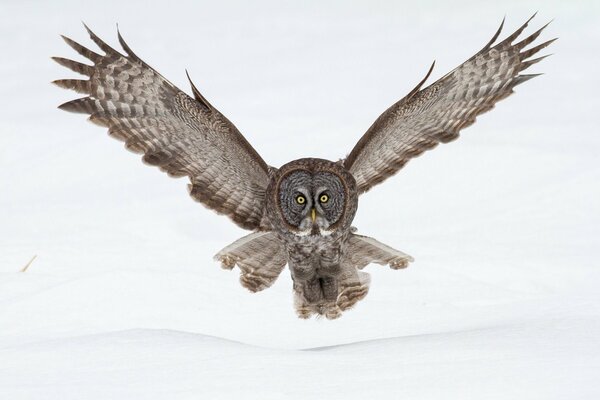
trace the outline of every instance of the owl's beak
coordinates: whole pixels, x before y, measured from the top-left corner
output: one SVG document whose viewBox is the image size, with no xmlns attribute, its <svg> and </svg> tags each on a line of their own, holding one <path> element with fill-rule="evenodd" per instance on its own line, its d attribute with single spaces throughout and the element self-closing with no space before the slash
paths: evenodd
<svg viewBox="0 0 600 400">
<path fill-rule="evenodd" d="M 313 225 L 316 219 L 316 209 L 313 207 L 311 210 L 311 218 Z"/>
</svg>

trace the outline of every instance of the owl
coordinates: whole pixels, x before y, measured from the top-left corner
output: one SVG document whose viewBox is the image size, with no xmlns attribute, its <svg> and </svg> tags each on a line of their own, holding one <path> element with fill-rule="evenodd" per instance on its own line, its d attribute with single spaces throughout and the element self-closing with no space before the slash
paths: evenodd
<svg viewBox="0 0 600 400">
<path fill-rule="evenodd" d="M 517 42 L 531 18 L 516 31 L 497 43 L 504 21 L 487 45 L 464 63 L 429 86 L 422 88 L 434 65 L 413 90 L 379 116 L 346 157 L 338 161 L 313 158 L 297 159 L 277 168 L 268 165 L 232 123 L 201 94 L 189 78 L 193 98 L 185 94 L 138 57 L 116 31 L 124 53 L 117 51 L 100 39 L 86 26 L 87 32 L 103 54 L 91 50 L 66 37 L 64 41 L 78 53 L 91 61 L 91 65 L 53 56 L 57 63 L 87 77 L 83 80 L 67 79 L 53 81 L 56 85 L 82 93 L 84 97 L 60 105 L 59 109 L 88 115 L 91 122 L 107 128 L 110 135 L 124 142 L 127 149 L 140 154 L 145 163 L 157 167 L 172 177 L 188 177 L 190 197 L 252 232 L 219 251 L 214 258 L 226 269 L 240 268 L 240 283 L 253 293 L 272 286 L 287 264 L 293 281 L 294 306 L 298 317 L 324 316 L 329 319 L 336 319 L 367 295 L 370 284 L 369 275 L 362 270 L 372 262 L 399 270 L 406 267 L 414 258 L 367 236 L 359 235 L 352 223 L 358 208 L 359 196 L 396 173 L 411 159 L 436 146 L 456 139 L 462 129 L 474 123 L 477 116 L 493 108 L 495 103 L 513 93 L 513 88 L 537 75 L 521 73 L 545 57 L 531 58 L 555 39 L 530 47 L 546 26 Z"/>
</svg>

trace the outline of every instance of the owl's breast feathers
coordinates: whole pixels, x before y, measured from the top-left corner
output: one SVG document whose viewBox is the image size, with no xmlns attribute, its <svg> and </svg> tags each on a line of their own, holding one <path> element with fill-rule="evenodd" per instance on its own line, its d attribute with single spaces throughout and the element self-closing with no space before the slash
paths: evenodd
<svg viewBox="0 0 600 400">
<path fill-rule="evenodd" d="M 334 231 L 331 235 L 326 236 L 316 235 L 303 236 L 291 235 L 283 235 L 283 239 L 288 256 L 288 264 L 293 277 L 304 278 L 308 278 L 314 275 L 321 276 L 334 276 L 338 274 L 340 270 L 340 265 L 347 246 L 346 243 L 348 238 L 349 232 Z"/>
</svg>

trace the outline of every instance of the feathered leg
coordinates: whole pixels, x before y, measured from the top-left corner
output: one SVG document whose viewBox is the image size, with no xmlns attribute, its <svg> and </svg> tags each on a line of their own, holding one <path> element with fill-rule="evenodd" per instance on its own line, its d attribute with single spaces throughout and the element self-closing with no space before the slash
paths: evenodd
<svg viewBox="0 0 600 400">
<path fill-rule="evenodd" d="M 298 316 L 302 318 L 308 318 L 315 314 L 324 316 L 329 319 L 339 318 L 343 312 L 351 308 L 368 294 L 370 283 L 370 277 L 368 273 L 361 271 L 366 265 L 373 263 L 388 265 L 393 269 L 399 269 L 406 268 L 413 258 L 406 254 L 390 247 L 372 238 L 360 235 L 350 234 L 347 240 L 343 258 L 337 267 L 336 274 L 328 276 L 320 276 L 316 274 L 311 279 L 301 280 L 295 280 L 294 287 L 294 302 Z"/>
<path fill-rule="evenodd" d="M 285 250 L 281 242 L 274 232 L 255 232 L 243 237 L 226 247 L 214 256 L 215 260 L 220 262 L 222 268 L 231 270 L 236 265 L 240 268 L 241 272 L 240 277 L 240 284 L 252 292 L 257 292 L 265 289 L 271 286 L 279 276 L 287 262 Z"/>
<path fill-rule="evenodd" d="M 331 276 L 319 277 L 315 275 L 313 279 L 306 281 L 294 283 L 294 302 L 297 315 L 301 318 L 310 318 L 313 314 L 324 316 L 328 319 L 335 319 L 341 316 L 342 312 L 350 308 L 355 304 L 366 296 L 369 290 L 370 280 L 369 274 L 358 270 L 357 268 L 349 264 L 342 264 L 339 273 L 336 277 Z"/>
</svg>

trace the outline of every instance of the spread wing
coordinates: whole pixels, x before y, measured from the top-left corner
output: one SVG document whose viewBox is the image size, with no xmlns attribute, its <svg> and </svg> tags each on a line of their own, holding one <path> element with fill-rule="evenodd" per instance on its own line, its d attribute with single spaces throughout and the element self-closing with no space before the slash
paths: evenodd
<svg viewBox="0 0 600 400">
<path fill-rule="evenodd" d="M 216 212 L 227 215 L 240 226 L 247 229 L 268 228 L 268 223 L 264 215 L 264 200 L 268 179 L 268 166 L 241 134 L 235 126 L 205 99 L 190 81 L 195 98 L 191 98 L 168 81 L 134 54 L 119 33 L 119 41 L 126 54 L 121 54 L 101 40 L 86 27 L 91 38 L 105 54 L 101 55 L 65 37 L 66 43 L 83 56 L 92 61 L 93 66 L 58 57 L 52 57 L 56 62 L 76 72 L 89 76 L 87 80 L 66 79 L 54 81 L 58 86 L 74 90 L 88 96 L 60 105 L 61 110 L 89 114 L 92 122 L 108 128 L 110 135 L 124 142 L 127 149 L 143 155 L 143 161 L 160 169 L 173 177 L 188 176 L 191 182 L 189 186 L 191 196 Z"/>
<path fill-rule="evenodd" d="M 517 43 L 512 44 L 524 30 L 533 17 L 515 32 L 504 40 L 494 45 L 502 29 L 504 21 L 489 43 L 480 51 L 460 66 L 423 90 L 421 88 L 433 69 L 433 65 L 423 80 L 404 98 L 393 105 L 380 116 L 363 136 L 345 160 L 344 165 L 355 177 L 359 191 L 362 193 L 396 173 L 411 159 L 436 146 L 441 142 L 445 143 L 458 138 L 460 130 L 474 123 L 477 116 L 493 108 L 495 103 L 513 93 L 513 87 L 540 74 L 528 75 L 520 72 L 546 57 L 529 58 L 555 40 L 550 40 L 524 51 L 524 48 L 535 40 L 547 24 L 530 36 Z"/>
</svg>

